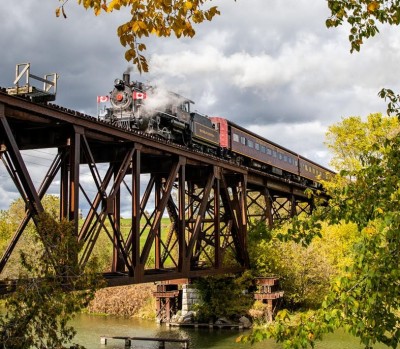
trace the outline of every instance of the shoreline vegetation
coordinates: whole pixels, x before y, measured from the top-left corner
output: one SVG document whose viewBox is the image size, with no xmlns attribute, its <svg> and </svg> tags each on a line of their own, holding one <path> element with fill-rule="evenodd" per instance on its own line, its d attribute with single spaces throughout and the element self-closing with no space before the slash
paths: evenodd
<svg viewBox="0 0 400 349">
<path fill-rule="evenodd" d="M 156 289 L 156 286 L 152 283 L 104 288 L 97 291 L 94 298 L 84 312 L 97 315 L 112 315 L 130 318 L 137 318 L 155 320 L 156 314 L 156 302 L 153 293 Z"/>
</svg>

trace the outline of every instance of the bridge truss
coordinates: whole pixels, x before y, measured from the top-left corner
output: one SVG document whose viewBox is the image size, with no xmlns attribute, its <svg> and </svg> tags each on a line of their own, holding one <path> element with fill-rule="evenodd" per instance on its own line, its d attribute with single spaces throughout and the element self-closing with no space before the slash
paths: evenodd
<svg viewBox="0 0 400 349">
<path fill-rule="evenodd" d="M 304 194 L 305 186 L 233 164 L 215 157 L 192 151 L 178 145 L 142 134 L 120 129 L 78 112 L 51 105 L 33 103 L 20 97 L 8 96 L 3 89 L 0 93 L 0 153 L 4 166 L 0 170 L 12 180 L 26 206 L 26 213 L 6 248 L 0 261 L 0 276 L 19 242 L 23 238 L 29 221 L 37 224 L 37 215 L 44 210 L 42 200 L 51 186 L 57 186 L 60 199 L 60 219 L 66 219 L 73 222 L 77 239 L 83 246 L 78 258 L 81 265 L 85 267 L 97 248 L 106 241 L 112 252 L 109 271 L 105 273 L 110 285 L 118 285 L 183 278 L 242 271 L 249 266 L 247 247 L 247 230 L 252 221 L 263 220 L 271 227 L 276 220 L 312 210 L 312 201 Z M 53 149 L 54 158 L 39 186 L 35 186 L 23 154 L 27 149 Z M 80 210 L 85 207 L 84 218 L 80 217 Z"/>
</svg>

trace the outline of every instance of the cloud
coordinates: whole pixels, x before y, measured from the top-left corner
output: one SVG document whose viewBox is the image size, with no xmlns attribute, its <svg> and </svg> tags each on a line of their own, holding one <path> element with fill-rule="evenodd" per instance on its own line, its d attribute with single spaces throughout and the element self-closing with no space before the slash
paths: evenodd
<svg viewBox="0 0 400 349">
<path fill-rule="evenodd" d="M 349 54 L 348 26 L 329 30 L 324 25 L 329 13 L 326 2 L 319 0 L 237 0 L 220 0 L 217 4 L 222 14 L 210 22 L 196 26 L 196 36 L 192 39 L 158 38 L 154 37 L 142 39 L 148 48 L 147 54 L 150 61 L 150 73 L 141 76 L 133 71 L 132 79 L 160 86 L 195 101 L 194 108 L 204 114 L 225 117 L 312 159 L 325 165 L 329 162 L 329 155 L 323 143 L 325 133 L 328 126 L 346 116 L 357 115 L 365 116 L 374 112 L 385 112 L 386 104 L 376 96 L 382 86 L 400 90 L 398 79 L 398 63 L 400 59 L 400 38 L 397 33 L 398 28 L 382 27 L 380 34 L 364 43 L 360 53 Z M 105 95 L 112 90 L 114 78 L 120 78 L 129 65 L 124 59 L 124 50 L 116 34 L 117 27 L 129 18 L 129 10 L 97 16 L 70 1 L 66 8 L 68 19 L 54 17 L 58 1 L 38 2 L 21 0 L 8 3 L 0 14 L 1 44 L 0 61 L 0 86 L 7 87 L 13 84 L 16 63 L 32 62 L 32 72 L 37 75 L 53 72 L 59 73 L 57 104 L 93 115 L 97 113 L 96 95 Z M 32 176 L 39 183 L 48 160 L 35 158 L 39 165 L 29 165 Z M 8 180 L 1 184 L 3 203 L 8 202 L 16 189 L 6 195 L 13 184 Z M 83 173 L 82 184 L 89 185 L 91 180 Z M 0 176 L 9 176 L 1 168 Z"/>
</svg>

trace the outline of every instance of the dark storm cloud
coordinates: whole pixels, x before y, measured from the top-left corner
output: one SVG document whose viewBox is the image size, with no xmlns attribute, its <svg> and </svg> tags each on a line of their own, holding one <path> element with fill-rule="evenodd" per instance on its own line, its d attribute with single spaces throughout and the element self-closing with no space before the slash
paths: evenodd
<svg viewBox="0 0 400 349">
<path fill-rule="evenodd" d="M 2 47 L 1 56 L 1 65 L 0 86 L 10 86 L 14 80 L 15 70 L 15 64 L 20 63 L 30 62 L 32 72 L 37 75 L 55 72 L 59 74 L 57 103 L 70 108 L 81 110 L 95 111 L 96 94 L 109 91 L 109 85 L 116 73 L 121 74 L 127 64 L 123 56 L 124 51 L 119 42 L 116 31 L 117 26 L 127 19 L 121 12 L 111 16 L 103 16 L 95 17 L 92 12 L 84 10 L 76 4 L 72 2 L 66 6 L 68 19 L 56 18 L 55 11 L 58 1 L 48 1 L 41 4 L 26 0 L 22 0 L 16 4 L 8 6 L 0 16 L 2 35 L 0 41 Z"/>
</svg>

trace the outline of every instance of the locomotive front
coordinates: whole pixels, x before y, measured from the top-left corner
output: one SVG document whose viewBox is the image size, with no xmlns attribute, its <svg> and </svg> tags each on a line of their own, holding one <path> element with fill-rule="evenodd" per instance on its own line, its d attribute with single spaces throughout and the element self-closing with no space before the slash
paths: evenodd
<svg viewBox="0 0 400 349">
<path fill-rule="evenodd" d="M 141 82 L 130 82 L 130 74 L 126 71 L 123 75 L 123 79 L 115 79 L 114 83 L 114 87 L 110 95 L 110 100 L 111 108 L 108 108 L 105 117 L 106 120 L 118 126 L 131 130 L 136 129 L 144 131 L 148 129 L 149 123 L 151 120 L 151 115 L 145 112 L 142 107 L 143 101 L 146 97 L 146 88 Z"/>
<path fill-rule="evenodd" d="M 114 82 L 114 87 L 110 94 L 109 100 L 112 107 L 107 108 L 104 119 L 114 125 L 130 130 L 139 130 L 150 134 L 154 134 L 169 140 L 178 141 L 182 141 L 190 130 L 190 106 L 193 102 L 177 94 L 165 90 L 161 88 L 149 86 L 139 82 L 131 82 L 129 72 L 124 72 L 122 80 L 117 78 Z"/>
<path fill-rule="evenodd" d="M 111 107 L 106 109 L 105 120 L 113 124 L 131 131 L 135 130 L 139 130 L 168 140 L 204 151 L 215 153 L 219 145 L 219 132 L 215 130 L 211 121 L 207 116 L 195 112 L 191 112 L 191 106 L 194 102 L 176 93 L 168 91 L 162 88 L 145 85 L 139 82 L 131 82 L 129 72 L 124 72 L 122 80 L 117 78 L 114 82 L 114 88 L 110 94 L 109 98 Z"/>
</svg>

